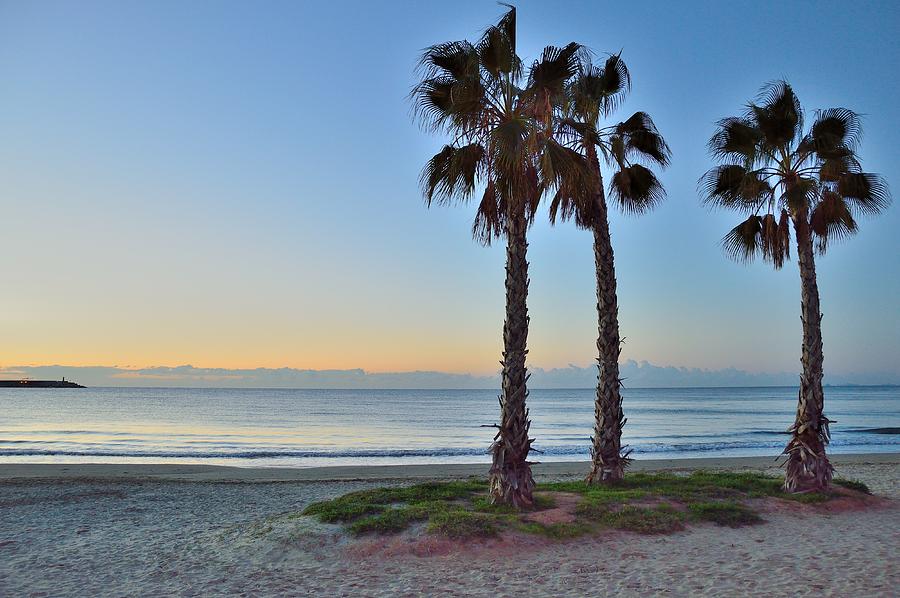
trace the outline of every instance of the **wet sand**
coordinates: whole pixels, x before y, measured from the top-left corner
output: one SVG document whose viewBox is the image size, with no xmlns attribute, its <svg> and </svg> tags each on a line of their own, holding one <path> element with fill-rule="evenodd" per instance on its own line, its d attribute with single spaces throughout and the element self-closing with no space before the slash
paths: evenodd
<svg viewBox="0 0 900 598">
<path fill-rule="evenodd" d="M 122 479 L 143 478 L 165 480 L 220 482 L 331 481 L 376 480 L 425 480 L 454 479 L 472 476 L 486 476 L 487 464 L 459 464 L 313 467 L 305 468 L 252 468 L 211 465 L 135 464 L 36 464 L 0 463 L 0 480 L 15 478 L 41 478 L 64 479 L 79 478 Z M 628 471 L 688 471 L 700 469 L 725 470 L 780 471 L 779 464 L 784 458 L 769 456 L 765 457 L 723 457 L 678 459 L 633 460 Z M 588 462 L 547 462 L 534 465 L 533 470 L 538 480 L 577 477 L 583 475 L 589 468 Z M 882 465 L 897 465 L 900 461 L 900 453 L 835 455 L 830 457 L 835 466 Z"/>
</svg>

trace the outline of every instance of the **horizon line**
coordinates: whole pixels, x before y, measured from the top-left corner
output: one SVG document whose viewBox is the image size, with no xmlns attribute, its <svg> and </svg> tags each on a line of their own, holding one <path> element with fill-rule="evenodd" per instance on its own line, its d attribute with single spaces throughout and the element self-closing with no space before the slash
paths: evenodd
<svg viewBox="0 0 900 598">
<path fill-rule="evenodd" d="M 261 386 L 259 387 L 245 386 L 132 386 L 125 385 L 115 386 L 95 385 L 83 387 L 87 389 L 139 389 L 204 390 L 294 390 L 317 391 L 363 391 L 384 390 L 407 391 L 496 391 L 497 387 L 448 387 L 444 388 L 410 387 L 294 387 Z M 800 386 L 782 385 L 686 385 L 682 386 L 648 386 L 622 387 L 626 390 L 670 390 L 703 389 L 781 388 L 795 389 Z M 883 387 L 894 388 L 900 387 L 899 383 L 871 384 L 852 383 L 832 384 L 826 384 L 822 385 L 827 388 Z M 530 387 L 536 390 L 586 390 L 595 391 L 597 387 L 567 386 L 547 386 L 539 385 Z M 7 380 L 0 378 L 0 381 L 17 381 L 22 379 Z"/>
</svg>

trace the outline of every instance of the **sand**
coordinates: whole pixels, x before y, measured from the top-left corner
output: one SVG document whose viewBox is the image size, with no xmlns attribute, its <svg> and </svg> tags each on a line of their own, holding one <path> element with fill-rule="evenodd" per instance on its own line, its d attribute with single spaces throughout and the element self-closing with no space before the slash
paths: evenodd
<svg viewBox="0 0 900 598">
<path fill-rule="evenodd" d="M 888 502 L 866 511 L 811 511 L 786 508 L 765 513 L 766 524 L 737 530 L 700 524 L 670 536 L 655 537 L 613 531 L 594 538 L 556 542 L 537 539 L 471 542 L 464 551 L 436 540 L 430 555 L 384 550 L 382 544 L 349 540 L 337 527 L 291 517 L 310 502 L 371 486 L 484 474 L 484 465 L 349 467 L 294 469 L 252 469 L 170 465 L 0 465 L 0 596 L 259 596 L 576 595 L 754 596 L 891 596 L 900 584 L 900 475 L 900 454 L 835 456 L 838 475 L 864 481 Z M 636 461 L 634 470 L 748 469 L 777 473 L 773 458 Z M 539 480 L 568 479 L 584 473 L 584 463 L 549 463 L 535 467 Z"/>
</svg>

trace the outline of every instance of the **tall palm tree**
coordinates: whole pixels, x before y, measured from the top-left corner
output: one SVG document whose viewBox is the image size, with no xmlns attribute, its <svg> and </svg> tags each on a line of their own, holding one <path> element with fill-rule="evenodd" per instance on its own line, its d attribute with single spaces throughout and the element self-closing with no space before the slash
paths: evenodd
<svg viewBox="0 0 900 598">
<path fill-rule="evenodd" d="M 427 205 L 470 200 L 479 190 L 481 194 L 473 227 L 473 237 L 486 244 L 499 237 L 506 239 L 506 317 L 503 329 L 502 388 L 500 397 L 501 417 L 491 449 L 490 489 L 493 501 L 520 507 L 532 506 L 533 479 L 528 456 L 533 440 L 529 438 L 530 421 L 526 404 L 527 394 L 526 348 L 529 318 L 527 311 L 528 268 L 526 231 L 545 192 L 556 187 L 562 192 L 562 181 L 589 179 L 591 173 L 578 153 L 555 141 L 552 115 L 575 68 L 581 47 L 574 43 L 562 48 L 547 48 L 525 77 L 522 62 L 516 53 L 516 11 L 512 7 L 495 25 L 488 28 L 477 44 L 459 40 L 427 47 L 420 62 L 421 81 L 411 92 L 419 116 L 430 130 L 446 132 L 453 139 L 424 166 L 421 180 Z"/>
<path fill-rule="evenodd" d="M 890 202 L 890 192 L 880 176 L 863 171 L 856 153 L 861 131 L 858 115 L 844 107 L 816 111 L 813 124 L 804 133 L 804 115 L 799 101 L 788 83 L 779 80 L 764 87 L 742 116 L 722 119 L 709 143 L 710 152 L 722 164 L 708 171 L 701 179 L 701 191 L 710 204 L 750 214 L 747 219 L 730 231 L 721 242 L 727 253 L 745 263 L 759 255 L 778 270 L 789 256 L 790 228 L 794 230 L 801 284 L 802 364 L 797 415 L 789 431 L 792 436 L 783 453 L 787 455 L 785 489 L 792 492 L 820 490 L 828 486 L 834 471 L 825 453 L 829 437 L 829 421 L 824 414 L 823 361 L 820 303 L 815 267 L 815 253 L 823 254 L 830 242 L 857 232 L 857 216 L 880 213 Z"/>
<path fill-rule="evenodd" d="M 613 482 L 622 479 L 630 450 L 623 452 L 621 436 L 626 419 L 623 413 L 618 361 L 621 343 L 619 328 L 614 255 L 610 235 L 607 205 L 599 156 L 615 169 L 610 184 L 610 193 L 625 213 L 643 214 L 665 198 L 664 190 L 653 172 L 638 162 L 643 161 L 663 167 L 669 163 L 670 150 L 649 116 L 639 111 L 623 122 L 606 126 L 602 121 L 616 109 L 630 88 L 630 75 L 619 55 L 611 55 L 601 68 L 586 62 L 580 64 L 577 75 L 567 88 L 567 97 L 560 123 L 561 134 L 585 156 L 594 174 L 591 186 L 556 195 L 550 207 L 551 221 L 574 219 L 577 226 L 593 231 L 598 322 L 598 381 L 595 402 L 595 425 L 591 451 L 593 464 L 586 482 Z"/>
</svg>

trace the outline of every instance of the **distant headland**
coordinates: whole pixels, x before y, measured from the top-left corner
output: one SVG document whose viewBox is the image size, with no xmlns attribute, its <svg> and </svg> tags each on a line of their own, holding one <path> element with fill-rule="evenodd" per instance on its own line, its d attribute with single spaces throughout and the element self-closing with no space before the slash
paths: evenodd
<svg viewBox="0 0 900 598">
<path fill-rule="evenodd" d="M 0 380 L 0 388 L 11 388 L 15 387 L 30 388 L 86 388 L 76 383 L 68 381 L 64 378 L 58 381 L 54 380 L 31 380 L 27 379 L 17 380 Z"/>
</svg>

